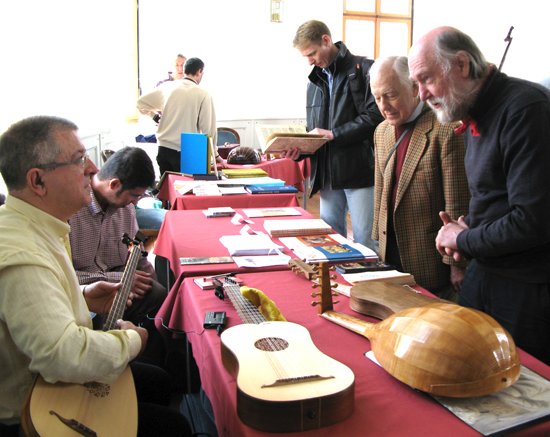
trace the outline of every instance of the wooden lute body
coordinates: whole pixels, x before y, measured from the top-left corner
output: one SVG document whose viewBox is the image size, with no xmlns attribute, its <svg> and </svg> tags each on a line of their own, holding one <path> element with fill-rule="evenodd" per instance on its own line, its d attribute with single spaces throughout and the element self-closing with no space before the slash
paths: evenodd
<svg viewBox="0 0 550 437">
<path fill-rule="evenodd" d="M 384 281 L 367 281 L 357 283 L 351 287 L 350 296 L 350 308 L 357 312 L 382 320 L 397 312 L 414 307 L 419 307 L 442 300 L 435 299 L 417 292 L 408 285 L 401 285 L 383 282 Z"/>
<path fill-rule="evenodd" d="M 137 398 L 131 371 L 128 366 L 114 383 L 109 384 L 93 382 L 82 384 L 58 382 L 53 384 L 47 382 L 38 374 L 29 398 L 24 408 L 21 420 L 22 428 L 26 436 L 55 437 L 71 437 L 77 435 L 107 437 L 115 437 L 124 436 L 133 437 L 137 435 Z M 116 321 L 122 318 L 133 282 L 133 278 L 142 252 L 139 246 L 141 241 L 137 235 L 133 241 L 126 233 L 122 238 L 125 244 L 133 243 L 121 280 L 122 285 L 117 294 L 102 330 L 117 329 Z"/>
<path fill-rule="evenodd" d="M 244 323 L 227 329 L 221 333 L 222 358 L 225 367 L 237 376 L 237 412 L 242 421 L 253 428 L 268 432 L 296 432 L 314 429 L 334 424 L 352 415 L 354 403 L 354 374 L 348 367 L 324 354 L 316 348 L 307 329 L 300 325 L 289 322 L 267 322 L 258 309 L 241 295 L 239 285 L 226 278 L 223 290 L 231 299 Z"/>
<path fill-rule="evenodd" d="M 512 385 L 519 378 L 520 364 L 515 344 L 509 333 L 487 314 L 455 304 L 435 301 L 423 302 L 423 306 L 404 309 L 393 314 L 378 323 L 370 323 L 355 317 L 332 310 L 331 289 L 328 266 L 321 265 L 320 283 L 321 289 L 321 316 L 368 338 L 375 356 L 382 367 L 397 379 L 414 388 L 439 396 L 468 397 L 488 395 Z"/>
</svg>

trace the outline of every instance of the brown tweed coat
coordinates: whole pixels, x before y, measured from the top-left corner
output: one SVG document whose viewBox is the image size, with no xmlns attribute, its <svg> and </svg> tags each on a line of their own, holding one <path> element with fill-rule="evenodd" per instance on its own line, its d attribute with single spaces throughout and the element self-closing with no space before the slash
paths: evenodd
<svg viewBox="0 0 550 437">
<path fill-rule="evenodd" d="M 464 158 L 465 148 L 462 136 L 456 135 L 453 130 L 454 125 L 439 123 L 431 110 L 424 113 L 416 123 L 406 155 L 397 189 L 395 210 L 393 216 L 396 237 L 403 268 L 407 272 L 413 274 L 418 284 L 430 290 L 446 286 L 450 283 L 450 270 L 448 265 L 455 262 L 449 257 L 442 257 L 435 248 L 435 237 L 442 224 L 438 215 L 439 211 L 447 211 L 455 219 L 467 213 L 469 198 L 469 194 L 464 166 Z M 394 127 L 384 120 L 375 130 L 375 189 L 373 239 L 379 241 L 380 258 L 385 259 L 388 210 L 390 204 L 395 158 L 395 152 L 384 168 L 388 155 L 396 140 Z"/>
</svg>

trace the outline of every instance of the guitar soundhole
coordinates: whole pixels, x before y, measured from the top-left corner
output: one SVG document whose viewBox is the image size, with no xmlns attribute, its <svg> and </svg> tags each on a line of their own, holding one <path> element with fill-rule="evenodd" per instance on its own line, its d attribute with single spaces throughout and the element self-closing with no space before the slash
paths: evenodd
<svg viewBox="0 0 550 437">
<path fill-rule="evenodd" d="M 287 341 L 281 338 L 273 337 L 266 337 L 256 341 L 254 345 L 258 349 L 264 351 L 280 351 L 288 348 L 289 344 Z"/>
<path fill-rule="evenodd" d="M 102 398 L 108 396 L 110 392 L 110 385 L 108 384 L 93 382 L 89 382 L 91 383 L 85 383 L 84 385 L 90 394 L 96 397 L 100 397 Z"/>
</svg>

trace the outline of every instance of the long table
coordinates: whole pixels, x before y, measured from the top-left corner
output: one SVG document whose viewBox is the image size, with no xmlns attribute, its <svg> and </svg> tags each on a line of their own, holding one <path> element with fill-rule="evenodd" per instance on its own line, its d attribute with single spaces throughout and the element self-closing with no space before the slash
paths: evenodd
<svg viewBox="0 0 550 437">
<path fill-rule="evenodd" d="M 232 217 L 224 217 L 206 218 L 202 210 L 170 210 L 166 214 L 155 244 L 154 253 L 168 260 L 176 279 L 179 275 L 189 276 L 212 275 L 221 273 L 251 271 L 258 270 L 250 268 L 240 268 L 234 263 L 221 264 L 181 265 L 179 261 L 180 257 L 207 257 L 228 256 L 228 252 L 218 239 L 224 235 L 237 235 L 245 224 L 237 225 L 231 223 Z M 263 217 L 250 219 L 254 222 L 249 225 L 252 230 L 266 232 L 262 225 L 266 219 L 280 220 L 313 218 L 312 214 L 299 207 L 295 207 L 302 214 L 298 216 Z M 271 267 L 260 267 L 259 270 L 271 271 L 289 268 L 285 266 L 273 266 Z M 247 219 L 246 215 L 242 209 L 236 209 L 237 213 Z M 285 246 L 282 251 L 291 256 L 293 255 Z M 274 243 L 280 244 L 279 239 L 273 238 Z"/>
<path fill-rule="evenodd" d="M 170 208 L 174 210 L 180 210 L 203 209 L 210 207 L 230 206 L 234 208 L 284 207 L 297 206 L 299 205 L 295 194 L 291 193 L 275 194 L 244 194 L 205 196 L 199 196 L 191 194 L 186 194 L 182 195 L 174 188 L 174 182 L 180 180 L 191 180 L 191 178 L 176 174 L 169 174 L 164 181 L 157 196 L 161 201 L 170 203 Z"/>
<path fill-rule="evenodd" d="M 296 434 L 302 436 L 332 435 L 337 436 L 404 436 L 410 437 L 441 436 L 479 436 L 478 432 L 471 428 L 424 393 L 414 390 L 393 378 L 387 372 L 364 356 L 370 349 L 370 342 L 363 337 L 334 324 L 318 316 L 316 307 L 311 306 L 312 283 L 288 271 L 238 274 L 247 286 L 260 289 L 276 302 L 288 321 L 299 323 L 308 329 L 314 343 L 320 351 L 351 367 L 355 376 L 355 408 L 351 417 L 332 426 Z M 239 324 L 240 320 L 229 300 L 220 301 L 211 290 L 203 291 L 189 278 L 181 277 L 168 296 L 158 315 L 169 328 L 185 331 L 192 345 L 193 355 L 199 368 L 202 385 L 212 404 L 219 436 L 256 436 L 273 435 L 257 431 L 244 424 L 237 415 L 236 382 L 234 376 L 227 371 L 222 364 L 220 350 L 220 339 L 215 331 L 204 329 L 202 325 L 206 311 L 226 311 L 228 318 L 228 327 Z M 550 368 L 526 353 L 519 350 L 522 364 L 550 379 Z M 516 435 L 529 436 L 539 436 L 550 435 L 550 422 L 546 421 L 519 431 Z M 349 308 L 349 298 L 340 295 L 340 303 L 335 305 L 335 310 L 369 319 L 354 312 Z"/>
</svg>

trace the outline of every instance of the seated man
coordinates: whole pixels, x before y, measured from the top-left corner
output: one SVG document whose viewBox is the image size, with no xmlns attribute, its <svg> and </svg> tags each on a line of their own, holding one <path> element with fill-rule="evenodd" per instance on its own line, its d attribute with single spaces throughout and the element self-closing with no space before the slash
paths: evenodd
<svg viewBox="0 0 550 437">
<path fill-rule="evenodd" d="M 133 239 L 138 231 L 135 208 L 135 204 L 143 195 L 148 187 L 154 184 L 155 176 L 152 162 L 145 151 L 139 148 L 126 147 L 118 151 L 109 158 L 98 172 L 91 177 L 91 198 L 87 206 L 80 209 L 69 221 L 71 228 L 70 239 L 73 264 L 80 284 L 85 285 L 101 280 L 117 283 L 121 280 L 128 256 L 128 248 L 122 241 L 122 237 L 125 232 Z M 148 328 L 150 336 L 156 336 L 156 331 L 147 316 L 154 317 L 167 295 L 167 289 L 156 280 L 154 268 L 144 255 L 140 260 L 135 274 L 132 292 L 135 296 L 132 306 L 127 309 L 124 315 L 125 319 L 137 325 L 145 324 Z M 103 323 L 103 317 L 95 317 L 94 326 L 99 329 Z M 151 338 L 150 342 L 160 347 L 160 343 Z"/>
<path fill-rule="evenodd" d="M 76 133 L 77 127 L 69 121 L 54 117 L 42 116 L 29 118 L 12 125 L 0 138 L 0 171 L 8 189 L 9 196 L 0 211 L 0 376 L 0 436 L 18 436 L 23 407 L 38 373 L 49 383 L 63 382 L 80 384 L 92 381 L 110 383 L 117 379 L 131 361 L 140 354 L 147 342 L 147 331 L 127 321 L 118 321 L 119 329 L 105 332 L 93 330 L 89 312 L 105 313 L 109 311 L 119 285 L 101 281 L 84 287 L 80 287 L 69 256 L 69 218 L 90 201 L 90 177 L 98 171 L 86 154 L 86 150 Z M 167 385 L 162 369 L 140 363 L 131 363 L 138 399 L 138 435 L 190 435 L 189 425 L 178 412 L 166 406 L 169 399 L 169 377 Z"/>
</svg>

